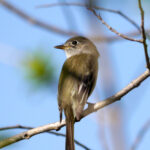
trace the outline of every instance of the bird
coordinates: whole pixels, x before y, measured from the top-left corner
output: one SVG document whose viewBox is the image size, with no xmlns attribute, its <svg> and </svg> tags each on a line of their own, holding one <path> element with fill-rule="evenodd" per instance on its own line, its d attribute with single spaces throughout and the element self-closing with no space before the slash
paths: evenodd
<svg viewBox="0 0 150 150">
<path fill-rule="evenodd" d="M 74 139 L 74 125 L 75 121 L 80 121 L 81 118 L 83 113 L 84 107 L 87 102 L 88 98 L 91 94 L 95 86 L 97 78 L 98 70 L 98 59 L 100 55 L 96 47 L 93 43 L 92 41 L 85 37 L 81 36 L 76 36 L 67 40 L 64 44 L 55 46 L 55 48 L 64 50 L 67 58 L 63 65 L 60 75 L 58 86 L 58 104 L 60 115 L 60 123 L 62 120 L 62 114 L 63 110 L 66 118 L 66 144 L 65 149 L 68 150 L 75 150 Z"/>
</svg>

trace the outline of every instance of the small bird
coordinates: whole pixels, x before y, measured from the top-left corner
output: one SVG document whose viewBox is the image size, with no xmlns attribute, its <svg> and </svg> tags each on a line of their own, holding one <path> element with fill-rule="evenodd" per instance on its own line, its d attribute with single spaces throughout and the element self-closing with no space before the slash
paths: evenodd
<svg viewBox="0 0 150 150">
<path fill-rule="evenodd" d="M 62 45 L 55 46 L 55 48 L 59 49 L 63 49 L 65 51 L 67 58 L 63 65 L 59 80 L 58 91 L 58 103 L 60 114 L 60 123 L 62 119 L 62 111 L 64 111 L 66 118 L 66 150 L 75 150 L 74 139 L 74 126 L 75 120 L 78 121 L 82 118 L 82 114 L 86 103 L 88 98 L 92 92 L 95 86 L 97 78 L 98 68 L 98 61 L 99 53 L 97 50 L 96 46 L 88 39 L 84 37 L 80 36 L 76 36 L 76 37 L 71 38 L 68 40 Z"/>
</svg>

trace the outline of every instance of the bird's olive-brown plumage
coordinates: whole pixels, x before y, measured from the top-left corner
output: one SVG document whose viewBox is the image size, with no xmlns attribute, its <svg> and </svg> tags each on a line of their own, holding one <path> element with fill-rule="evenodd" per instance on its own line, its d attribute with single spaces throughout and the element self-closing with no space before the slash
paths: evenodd
<svg viewBox="0 0 150 150">
<path fill-rule="evenodd" d="M 62 113 L 63 109 L 66 117 L 66 127 L 67 125 L 66 134 L 66 150 L 73 150 L 75 149 L 74 144 L 74 123 L 75 119 L 79 120 L 81 119 L 83 110 L 88 98 L 94 89 L 97 77 L 98 67 L 98 58 L 99 54 L 95 46 L 91 41 L 86 38 L 82 37 L 78 36 L 80 37 L 74 37 L 70 39 L 63 45 L 56 46 L 56 48 L 64 49 L 68 58 L 67 59 L 63 65 L 59 81 L 58 90 L 58 102 L 60 113 L 60 120 L 62 120 Z"/>
</svg>

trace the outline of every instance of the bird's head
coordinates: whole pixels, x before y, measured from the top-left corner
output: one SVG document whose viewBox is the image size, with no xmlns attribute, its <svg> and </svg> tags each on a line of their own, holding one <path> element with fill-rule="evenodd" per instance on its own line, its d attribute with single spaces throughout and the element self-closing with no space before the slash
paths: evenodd
<svg viewBox="0 0 150 150">
<path fill-rule="evenodd" d="M 59 49 L 63 49 L 66 53 L 67 58 L 68 58 L 74 55 L 85 54 L 89 54 L 94 55 L 98 57 L 99 55 L 99 54 L 95 45 L 88 39 L 84 37 L 80 36 L 76 36 L 76 37 L 71 38 L 68 40 L 62 45 L 55 46 L 55 48 Z"/>
</svg>

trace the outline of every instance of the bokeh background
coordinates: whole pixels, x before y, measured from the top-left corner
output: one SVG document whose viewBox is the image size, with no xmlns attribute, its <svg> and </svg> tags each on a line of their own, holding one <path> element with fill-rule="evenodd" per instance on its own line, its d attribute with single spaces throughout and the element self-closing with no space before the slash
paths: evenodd
<svg viewBox="0 0 150 150">
<path fill-rule="evenodd" d="M 46 124 L 55 122 L 59 120 L 59 115 L 57 103 L 57 85 L 61 68 L 66 58 L 64 52 L 53 48 L 56 45 L 61 44 L 71 37 L 71 35 L 65 34 L 33 25 L 26 20 L 19 17 L 0 3 L 0 127 L 18 124 L 35 127 Z M 50 0 L 28 0 L 24 1 L 16 0 L 8 0 L 7 2 L 18 8 L 25 13 L 43 22 L 50 24 L 51 26 L 59 28 L 67 32 L 75 32 L 91 39 L 96 45 L 101 55 L 99 62 L 99 74 L 96 88 L 89 100 L 91 102 L 96 102 L 104 99 L 120 90 L 145 71 L 145 59 L 143 47 L 141 44 L 129 41 L 119 38 L 108 30 L 91 12 L 84 8 L 72 6 L 61 6 L 45 8 L 37 8 L 35 7 L 44 4 L 63 2 L 77 2 L 90 5 L 96 5 L 121 11 L 131 18 L 140 26 L 140 13 L 137 0 L 107 0 L 103 1 L 95 0 L 87 0 L 83 1 L 79 0 L 74 1 L 70 0 Z M 122 98 L 121 101 L 114 103 L 88 116 L 75 125 L 75 139 L 84 144 L 92 150 L 130 150 L 139 132 L 145 123 L 149 120 L 150 112 L 150 80 L 149 78 L 138 87 Z M 65 138 L 44 133 L 35 136 L 28 140 L 23 140 L 7 147 L 3 150 L 24 150 L 31 149 L 42 150 L 55 149 L 63 150 L 65 146 Z M 102 16 L 106 22 L 120 32 L 126 34 L 137 33 L 136 38 L 140 38 L 137 29 L 119 15 L 102 11 L 98 11 Z M 147 150 L 150 146 L 150 131 L 147 131 L 142 140 L 136 148 L 139 150 Z M 141 1 L 145 12 L 145 27 L 149 30 L 150 0 Z M 23 131 L 25 131 L 21 129 L 0 131 L 0 139 L 7 138 Z M 65 127 L 58 132 L 65 133 Z M 83 150 L 76 144 L 76 150 Z"/>
</svg>

